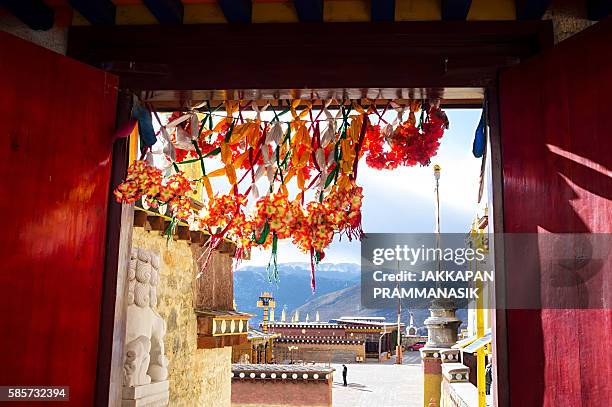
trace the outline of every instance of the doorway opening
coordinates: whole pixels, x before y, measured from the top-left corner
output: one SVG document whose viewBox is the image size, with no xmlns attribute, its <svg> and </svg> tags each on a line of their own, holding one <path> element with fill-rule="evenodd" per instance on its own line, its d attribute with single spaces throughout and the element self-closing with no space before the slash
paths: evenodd
<svg viewBox="0 0 612 407">
<path fill-rule="evenodd" d="M 163 92 L 146 93 L 133 103 L 138 107 L 152 110 L 153 143 L 146 144 L 147 123 L 140 123 L 131 140 L 132 158 L 157 171 L 161 189 L 176 183 L 175 194 L 138 196 L 135 176 L 151 176 L 148 169 L 131 167 L 127 182 L 118 187 L 118 197 L 128 201 L 134 196 L 136 208 L 134 225 L 144 227 L 145 235 L 135 230 L 139 247 L 156 231 L 157 246 L 163 254 L 160 263 L 168 268 L 180 249 L 171 245 L 180 240 L 199 252 L 196 271 L 185 276 L 194 280 L 195 296 L 202 294 L 202 287 L 218 281 L 219 268 L 228 267 L 227 256 L 234 259 L 233 291 L 222 298 L 234 298 L 233 304 L 216 302 L 218 287 L 209 292 L 213 301 L 195 308 L 199 318 L 206 313 L 215 313 L 212 323 L 232 312 L 254 314 L 247 335 L 248 344 L 220 342 L 233 347 L 231 359 L 240 364 L 266 364 L 334 368 L 330 378 L 336 406 L 348 405 L 354 392 L 371 392 L 372 401 L 384 394 L 394 379 L 413 382 L 400 397 L 412 406 L 422 403 L 424 382 L 418 345 L 427 341 L 427 308 L 412 309 L 399 303 L 400 311 L 362 309 L 359 297 L 360 257 L 359 244 L 364 232 L 424 233 L 436 231 L 435 219 L 433 163 L 440 163 L 448 174 L 449 191 L 442 194 L 442 210 L 454 221 L 446 231 L 467 234 L 480 209 L 474 203 L 482 196 L 481 216 L 486 213 L 485 158 L 467 160 L 482 111 L 476 108 L 457 110 L 457 99 L 382 98 L 383 94 L 398 94 L 398 89 L 378 90 L 377 97 L 345 98 L 348 90 L 321 90 L 309 93 L 328 97 L 272 98 L 287 91 L 251 91 L 259 96 L 255 99 L 244 99 L 244 90 L 237 99 L 193 101 L 193 108 L 177 110 L 163 100 Z M 355 381 L 368 378 L 373 365 L 401 365 L 380 371 L 378 384 L 353 383 L 344 387 L 336 376 L 342 372 L 342 363 L 348 364 Z M 392 157 L 394 145 L 403 142 L 414 147 L 407 160 L 386 169 L 374 154 Z M 463 347 L 476 341 L 476 322 L 467 317 L 468 309 L 461 309 Z M 347 217 L 344 226 L 323 218 L 317 227 L 300 225 L 326 209 L 331 216 L 338 212 Z M 456 90 L 470 96 L 470 107 L 484 103 L 482 88 Z M 273 292 L 272 314 L 264 307 L 265 291 Z M 159 300 L 176 303 L 173 291 L 164 290 Z M 329 235 L 317 236 L 316 231 L 334 224 Z M 457 130 L 447 130 L 449 118 L 457 123 Z M 192 183 L 189 190 L 178 192 L 185 180 Z M 325 302 L 335 297 L 335 306 L 325 308 Z M 333 207 L 335 200 L 346 199 L 348 203 Z M 348 197 L 328 195 L 348 190 Z M 437 135 L 426 134 L 436 124 Z M 188 198 L 181 208 L 179 196 Z M 282 314 L 273 316 L 276 304 Z M 337 308 L 341 302 L 353 308 Z M 412 199 L 413 209 L 404 208 Z M 198 322 L 198 336 L 204 335 Z M 231 328 L 221 333 L 234 334 Z"/>
</svg>

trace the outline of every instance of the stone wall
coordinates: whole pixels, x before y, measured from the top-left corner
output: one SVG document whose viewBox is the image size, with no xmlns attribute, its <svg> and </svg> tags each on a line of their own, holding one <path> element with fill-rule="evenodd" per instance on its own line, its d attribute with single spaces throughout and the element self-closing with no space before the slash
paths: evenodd
<svg viewBox="0 0 612 407">
<path fill-rule="evenodd" d="M 196 351 L 201 355 L 203 367 L 201 378 L 201 393 L 199 399 L 199 403 L 189 404 L 189 406 L 222 407 L 229 407 L 231 404 L 231 357 L 232 347 L 225 347 L 220 349 L 201 349 Z M 175 406 L 171 402 L 170 406 Z"/>
<path fill-rule="evenodd" d="M 332 384 L 325 381 L 318 383 L 303 381 L 270 381 L 256 380 L 246 381 L 234 382 L 232 390 L 232 407 L 331 407 L 332 403 L 331 388 Z"/>
<path fill-rule="evenodd" d="M 216 407 L 229 407 L 231 402 L 231 347 L 216 349 L 197 349 L 197 321 L 194 311 L 193 284 L 196 273 L 191 249 L 189 243 L 182 241 L 168 241 L 156 231 L 147 232 L 142 227 L 134 227 L 132 245 L 155 251 L 160 257 L 160 282 L 157 289 L 158 295 L 157 310 L 167 323 L 167 333 L 165 337 L 166 355 L 169 363 L 170 399 L 170 406 L 177 407 L 209 406 Z"/>
<path fill-rule="evenodd" d="M 587 8 L 586 1 L 564 0 L 554 0 L 551 4 L 542 19 L 552 20 L 553 26 L 554 38 L 555 44 L 572 36 L 596 23 L 596 21 L 592 21 L 587 18 Z"/>
<path fill-rule="evenodd" d="M 17 18 L 9 13 L 0 15 L 0 31 L 4 31 L 28 41 L 58 53 L 66 55 L 68 36 L 68 28 L 65 26 L 54 25 L 50 30 L 44 31 L 36 31 L 31 29 Z"/>
<path fill-rule="evenodd" d="M 291 365 L 265 365 L 235 364 L 232 368 L 232 407 L 332 407 L 333 403 L 332 397 L 333 377 L 333 368 L 317 366 Z"/>
</svg>

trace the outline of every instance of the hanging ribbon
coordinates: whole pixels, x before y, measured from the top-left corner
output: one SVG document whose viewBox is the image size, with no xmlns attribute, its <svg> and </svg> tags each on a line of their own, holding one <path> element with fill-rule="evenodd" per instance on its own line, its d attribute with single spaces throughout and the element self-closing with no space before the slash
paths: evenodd
<svg viewBox="0 0 612 407">
<path fill-rule="evenodd" d="M 268 274 L 268 278 L 270 282 L 278 283 L 280 279 L 279 280 L 278 261 L 278 237 L 275 232 L 273 235 L 272 241 L 271 256 L 266 269 Z"/>
<path fill-rule="evenodd" d="M 472 152 L 474 157 L 478 158 L 482 157 L 486 148 L 486 134 L 485 136 L 486 117 L 485 119 L 486 110 L 483 105 L 483 107 L 479 123 L 475 131 L 475 134 L 473 142 Z"/>
<path fill-rule="evenodd" d="M 364 156 L 371 167 L 379 163 L 368 161 L 373 147 L 389 150 L 383 131 L 397 134 L 404 150 L 393 150 L 395 165 L 426 165 L 436 150 L 443 132 L 444 114 L 434 105 L 426 119 L 423 109 L 418 127 L 416 115 L 422 102 L 414 101 L 402 106 L 389 100 L 381 113 L 370 100 L 343 100 L 337 112 L 329 112 L 332 100 L 325 100 L 319 112 L 313 112 L 312 103 L 295 99 L 282 112 L 272 111 L 274 118 L 268 122 L 260 120 L 269 103 L 261 107 L 253 102 L 226 101 L 215 109 L 225 106 L 227 114 L 216 121 L 212 120 L 214 112 L 209 102 L 202 106 L 202 111 L 194 110 L 184 114 L 174 113 L 168 124 L 160 126 L 159 138 L 164 144 L 163 152 L 170 161 L 176 161 L 177 151 L 181 160 L 172 165 L 180 176 L 179 165 L 200 162 L 202 178 L 191 182 L 201 182 L 208 197 L 203 210 L 196 215 L 188 209 L 180 214 L 193 219 L 188 223 L 212 235 L 209 247 L 216 247 L 225 235 L 247 251 L 255 245 L 273 249 L 268 268 L 270 279 L 277 279 L 278 240 L 290 238 L 311 257 L 311 287 L 316 290 L 316 268 L 334 235 L 345 235 L 350 239 L 361 237 L 361 189 L 356 184 L 360 157 Z M 139 173 L 130 178 L 131 183 L 120 190 L 118 197 L 130 199 L 144 191 L 165 188 L 168 171 L 148 171 L 141 161 Z M 211 178 L 225 176 L 232 187 L 225 194 L 215 195 Z M 268 194 L 260 198 L 257 183 L 265 175 L 270 183 Z M 299 192 L 295 198 L 289 199 L 288 186 L 295 177 Z M 398 115 L 391 125 L 381 117 L 392 107 Z M 205 158 L 214 156 L 222 163 L 213 172 Z M 249 199 L 256 201 L 257 213 L 253 215 L 245 210 Z M 307 193 L 316 187 L 315 199 L 306 203 Z M 153 153 L 162 152 L 162 147 L 154 151 L 147 151 L 145 156 L 151 164 Z M 282 121 L 280 117 L 289 111 L 294 119 Z M 409 109 L 408 122 L 402 122 L 405 109 Z M 262 206 L 270 196 L 274 199 L 268 207 Z M 162 196 L 174 196 L 171 191 L 164 190 Z M 384 157 L 383 164 L 391 161 Z M 372 125 L 370 118 L 379 124 Z"/>
<path fill-rule="evenodd" d="M 137 120 L 141 144 L 141 149 L 144 153 L 147 149 L 151 147 L 157 142 L 157 138 L 154 131 L 152 121 L 151 112 L 144 105 L 140 103 L 136 103 L 132 111 L 132 116 Z"/>
</svg>

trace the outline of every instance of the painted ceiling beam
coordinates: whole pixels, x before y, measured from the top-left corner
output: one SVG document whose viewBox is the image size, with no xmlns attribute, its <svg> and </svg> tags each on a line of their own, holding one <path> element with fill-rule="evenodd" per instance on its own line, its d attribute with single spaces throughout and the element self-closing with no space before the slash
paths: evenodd
<svg viewBox="0 0 612 407">
<path fill-rule="evenodd" d="M 300 22 L 323 22 L 323 0 L 294 0 L 294 5 L 296 9 Z"/>
<path fill-rule="evenodd" d="M 517 20 L 540 20 L 548 8 L 550 4 L 550 0 L 515 0 L 516 14 Z"/>
<path fill-rule="evenodd" d="M 250 23 L 252 18 L 252 0 L 218 0 L 220 7 L 229 23 Z"/>
<path fill-rule="evenodd" d="M 442 0 L 441 4 L 442 10 L 442 20 L 452 20 L 459 21 L 466 20 L 472 1 L 470 0 Z"/>
<path fill-rule="evenodd" d="M 116 7 L 110 0 L 68 0 L 71 6 L 92 24 L 97 25 L 112 25 L 115 23 Z"/>
<path fill-rule="evenodd" d="M 184 8 L 181 0 L 143 0 L 143 2 L 146 6 L 161 24 L 180 24 L 183 22 Z"/>
<path fill-rule="evenodd" d="M 612 0 L 587 0 L 587 16 L 589 20 L 598 21 L 606 17 L 612 13 Z"/>
<path fill-rule="evenodd" d="M 394 21 L 395 17 L 395 0 L 378 0 L 374 1 L 371 1 L 371 19 L 373 22 L 390 21 Z"/>
<path fill-rule="evenodd" d="M 43 0 L 0 0 L 0 6 L 3 7 L 33 30 L 38 30 L 45 31 L 53 27 L 55 14 L 53 9 L 46 5 Z"/>
</svg>

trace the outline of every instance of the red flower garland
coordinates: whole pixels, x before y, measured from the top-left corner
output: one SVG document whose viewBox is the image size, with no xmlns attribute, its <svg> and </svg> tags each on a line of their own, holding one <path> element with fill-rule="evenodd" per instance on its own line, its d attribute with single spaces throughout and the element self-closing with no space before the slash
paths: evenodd
<svg viewBox="0 0 612 407">
<path fill-rule="evenodd" d="M 428 165 L 432 157 L 436 155 L 440 144 L 440 140 L 444 133 L 445 128 L 448 128 L 448 121 L 444 112 L 437 107 L 431 106 L 426 119 L 422 124 L 420 129 L 410 120 L 403 123 L 395 130 L 389 140 L 386 140 L 379 126 L 371 126 L 367 128 L 364 144 L 364 150 L 366 150 L 366 162 L 370 167 L 378 169 L 392 169 L 402 166 Z"/>
</svg>

